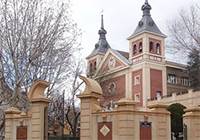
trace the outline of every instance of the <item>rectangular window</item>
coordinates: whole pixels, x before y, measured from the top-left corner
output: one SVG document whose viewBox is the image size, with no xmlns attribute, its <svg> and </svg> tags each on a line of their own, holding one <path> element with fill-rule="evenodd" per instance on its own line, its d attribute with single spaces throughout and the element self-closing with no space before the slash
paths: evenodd
<svg viewBox="0 0 200 140">
<path fill-rule="evenodd" d="M 134 85 L 140 85 L 140 75 L 138 75 L 134 77 Z"/>
<path fill-rule="evenodd" d="M 189 82 L 189 78 L 185 77 L 182 77 L 181 80 L 181 85 L 185 86 L 189 86 L 190 85 Z"/>
<path fill-rule="evenodd" d="M 136 93 L 138 94 L 135 94 L 135 100 L 136 102 L 140 102 L 140 93 Z"/>
<path fill-rule="evenodd" d="M 177 78 L 175 74 L 168 74 L 167 78 L 167 82 L 171 84 L 177 84 Z"/>
</svg>

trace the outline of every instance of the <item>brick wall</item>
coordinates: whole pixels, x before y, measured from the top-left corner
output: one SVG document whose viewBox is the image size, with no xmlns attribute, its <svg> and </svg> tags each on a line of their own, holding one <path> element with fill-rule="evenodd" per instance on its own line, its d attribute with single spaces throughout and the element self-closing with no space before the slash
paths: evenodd
<svg viewBox="0 0 200 140">
<path fill-rule="evenodd" d="M 162 96 L 163 92 L 162 81 L 162 71 L 161 70 L 151 69 L 150 70 L 150 77 L 151 91 L 151 98 L 155 98 L 156 96 L 157 91 L 160 91 Z"/>
<path fill-rule="evenodd" d="M 136 99 L 136 101 L 138 101 L 138 104 L 141 105 L 142 105 L 143 101 L 143 97 L 141 96 L 143 96 L 142 89 L 142 70 L 139 70 L 132 72 L 132 87 L 133 95 L 132 93 L 133 99 L 136 98 L 138 97 L 136 96 L 139 96 L 139 100 Z M 139 77 L 139 80 L 137 83 L 136 80 L 138 80 L 137 77 Z"/>
<path fill-rule="evenodd" d="M 114 68 L 120 67 L 123 66 L 121 67 L 125 66 L 122 62 L 115 57 L 110 54 L 107 58 L 107 59 L 103 65 L 100 71 L 102 73 L 104 73 L 110 70 L 109 66 L 109 62 L 111 57 L 115 59 L 115 67 Z"/>
<path fill-rule="evenodd" d="M 100 84 L 102 88 L 103 92 L 103 96 L 101 100 L 101 104 L 106 104 L 110 101 L 112 100 L 114 101 L 118 101 L 120 99 L 125 97 L 125 75 L 123 75 L 113 78 L 111 78 L 108 80 L 101 82 Z M 115 85 L 112 91 L 111 87 L 112 88 L 113 86 L 112 85 L 113 82 Z"/>
</svg>

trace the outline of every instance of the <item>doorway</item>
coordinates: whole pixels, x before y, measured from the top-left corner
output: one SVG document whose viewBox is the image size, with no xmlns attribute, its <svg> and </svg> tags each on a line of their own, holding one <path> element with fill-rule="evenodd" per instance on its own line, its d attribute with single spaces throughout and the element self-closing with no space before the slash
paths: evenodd
<svg viewBox="0 0 200 140">
<path fill-rule="evenodd" d="M 174 140 L 182 140 L 184 139 L 183 126 L 183 118 L 184 110 L 186 107 L 181 104 L 177 103 L 170 105 L 167 109 L 171 114 L 171 139 Z"/>
</svg>

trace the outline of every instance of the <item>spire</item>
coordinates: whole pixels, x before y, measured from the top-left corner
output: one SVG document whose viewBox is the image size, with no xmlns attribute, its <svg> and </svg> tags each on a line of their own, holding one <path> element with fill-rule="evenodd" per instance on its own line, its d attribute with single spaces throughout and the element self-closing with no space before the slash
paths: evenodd
<svg viewBox="0 0 200 140">
<path fill-rule="evenodd" d="M 101 26 L 99 31 L 98 32 L 99 36 L 99 40 L 98 41 L 95 45 L 95 47 L 91 54 L 87 57 L 87 59 L 98 54 L 105 54 L 110 46 L 107 41 L 106 38 L 107 31 L 104 29 L 104 25 L 103 14 L 101 16 Z"/>
<path fill-rule="evenodd" d="M 105 36 L 107 32 L 104 28 L 103 13 L 101 16 L 101 27 L 98 33 L 100 36 L 99 40 L 100 39 L 106 39 L 106 36 Z"/>
<path fill-rule="evenodd" d="M 101 29 L 104 29 L 104 24 L 103 17 L 103 13 L 101 16 Z"/>
<path fill-rule="evenodd" d="M 142 6 L 141 10 L 143 11 L 143 15 L 141 20 L 139 21 L 138 25 L 133 34 L 129 37 L 127 38 L 130 39 L 142 33 L 147 32 L 148 32 L 159 35 L 159 36 L 166 37 L 160 30 L 155 23 L 151 16 L 150 11 L 152 9 L 149 3 L 148 4 L 148 0 L 145 0 L 145 2 Z"/>
</svg>

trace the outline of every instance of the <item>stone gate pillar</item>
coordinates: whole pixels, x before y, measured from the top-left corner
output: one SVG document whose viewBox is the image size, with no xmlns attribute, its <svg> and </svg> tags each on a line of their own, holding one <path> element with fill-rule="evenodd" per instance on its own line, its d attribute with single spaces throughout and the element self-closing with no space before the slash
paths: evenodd
<svg viewBox="0 0 200 140">
<path fill-rule="evenodd" d="M 14 120 L 20 117 L 21 110 L 20 112 L 17 108 L 12 107 L 10 108 L 9 109 L 5 111 L 5 140 L 9 140 L 16 139 L 16 134 L 17 136 L 16 132 L 16 128 L 19 124 L 18 121 Z"/>
<path fill-rule="evenodd" d="M 47 135 L 48 129 L 48 125 L 47 120 L 48 122 L 47 114 L 47 110 L 48 104 L 49 102 L 47 98 L 45 97 L 44 92 L 48 85 L 48 82 L 39 80 L 34 83 L 31 88 L 28 94 L 28 97 L 31 104 L 29 109 L 28 112 L 23 112 L 16 108 L 12 107 L 8 108 L 5 112 L 5 140 L 47 140 L 48 138 L 48 133 Z"/>
<path fill-rule="evenodd" d="M 101 109 L 99 105 L 98 99 L 100 98 L 102 94 L 102 90 L 98 83 L 95 81 L 91 79 L 81 76 L 79 77 L 85 82 L 86 86 L 84 92 L 78 96 L 80 98 L 81 102 L 81 112 L 80 119 L 81 117 L 80 124 L 80 140 L 97 140 L 97 125 L 95 117 L 92 113 L 94 113 Z"/>
<path fill-rule="evenodd" d="M 185 140 L 199 140 L 200 138 L 200 132 L 199 134 L 200 126 L 200 107 L 193 107 L 185 110 L 185 114 L 183 116 L 183 120 L 185 132 L 184 131 Z"/>
<path fill-rule="evenodd" d="M 171 127 L 170 112 L 168 111 L 167 110 L 168 105 L 164 105 L 164 104 L 160 102 L 158 103 L 157 103 L 153 105 L 149 105 L 148 107 L 150 110 L 150 111 L 149 115 L 152 116 L 152 120 L 150 117 L 150 119 L 152 122 L 152 140 L 171 140 L 171 129 L 170 129 Z"/>
<path fill-rule="evenodd" d="M 28 95 L 29 95 L 29 99 L 31 103 L 32 103 L 31 108 L 29 112 L 30 112 L 32 116 L 31 121 L 31 126 L 32 140 L 48 140 L 48 114 L 47 110 L 49 101 L 48 98 L 45 97 L 44 92 L 45 90 L 48 86 L 49 85 L 48 82 L 40 80 L 38 81 L 36 81 L 31 88 Z"/>
</svg>

